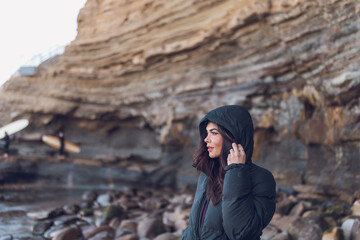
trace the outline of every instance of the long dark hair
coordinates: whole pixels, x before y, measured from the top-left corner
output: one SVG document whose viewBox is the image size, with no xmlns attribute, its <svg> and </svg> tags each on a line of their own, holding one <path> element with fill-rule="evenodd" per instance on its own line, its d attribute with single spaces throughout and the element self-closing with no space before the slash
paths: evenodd
<svg viewBox="0 0 360 240">
<path fill-rule="evenodd" d="M 235 140 L 232 134 L 223 127 L 218 125 L 219 132 L 223 138 L 223 142 L 221 154 L 218 158 L 210 158 L 207 149 L 206 144 L 204 141 L 207 135 L 207 130 L 201 130 L 200 142 L 199 146 L 197 150 L 194 155 L 193 161 L 193 165 L 197 170 L 201 171 L 207 175 L 208 179 L 207 190 L 206 188 L 207 199 L 211 199 L 211 201 L 214 206 L 221 202 L 225 172 L 225 168 L 227 165 L 227 158 L 231 148 L 232 148 L 232 144 Z M 203 122 L 202 127 L 206 127 L 208 122 Z"/>
</svg>

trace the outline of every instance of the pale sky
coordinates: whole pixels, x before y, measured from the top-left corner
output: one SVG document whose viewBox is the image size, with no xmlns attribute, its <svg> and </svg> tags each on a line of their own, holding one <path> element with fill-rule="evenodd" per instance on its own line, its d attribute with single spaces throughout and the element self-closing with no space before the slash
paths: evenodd
<svg viewBox="0 0 360 240">
<path fill-rule="evenodd" d="M 46 53 L 50 50 L 60 46 L 66 45 L 76 38 L 77 30 L 77 18 L 79 11 L 85 4 L 87 0 L 11 0 L 2 2 L 0 12 L 0 86 L 9 79 L 11 75 L 17 71 L 19 67 L 23 65 L 30 60 L 36 55 Z"/>
</svg>

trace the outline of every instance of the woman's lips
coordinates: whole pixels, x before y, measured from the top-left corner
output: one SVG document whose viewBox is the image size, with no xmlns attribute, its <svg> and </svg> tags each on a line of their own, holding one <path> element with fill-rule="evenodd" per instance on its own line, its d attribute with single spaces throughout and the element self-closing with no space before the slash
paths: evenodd
<svg viewBox="0 0 360 240">
<path fill-rule="evenodd" d="M 215 148 L 211 147 L 207 147 L 207 148 L 209 152 L 213 150 Z"/>
</svg>

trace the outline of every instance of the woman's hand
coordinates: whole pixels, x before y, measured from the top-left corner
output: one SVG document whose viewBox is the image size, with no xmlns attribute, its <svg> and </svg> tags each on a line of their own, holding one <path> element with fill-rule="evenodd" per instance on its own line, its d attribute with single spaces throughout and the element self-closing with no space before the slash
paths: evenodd
<svg viewBox="0 0 360 240">
<path fill-rule="evenodd" d="M 232 143 L 232 149 L 230 149 L 230 152 L 227 159 L 227 164 L 229 165 L 233 163 L 239 164 L 245 164 L 246 160 L 246 156 L 245 152 L 243 148 L 240 144 Z"/>
</svg>

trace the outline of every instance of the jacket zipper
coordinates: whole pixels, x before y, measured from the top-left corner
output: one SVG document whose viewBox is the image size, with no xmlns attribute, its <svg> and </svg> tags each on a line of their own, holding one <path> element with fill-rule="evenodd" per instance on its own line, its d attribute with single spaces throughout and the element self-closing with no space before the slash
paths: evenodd
<svg viewBox="0 0 360 240">
<path fill-rule="evenodd" d="M 198 233 L 199 235 L 199 239 L 201 239 L 201 235 L 204 219 L 205 221 L 205 216 L 207 211 L 208 205 L 209 207 L 210 199 L 211 199 L 210 197 L 208 201 L 206 198 L 206 193 L 205 196 L 205 200 L 202 205 L 200 213 L 199 224 L 199 228 Z M 201 220 L 201 216 L 203 211 L 204 211 L 204 215 L 202 221 Z M 204 196 L 202 199 L 203 202 L 204 198 Z M 204 205 L 205 206 L 205 210 L 204 207 Z M 205 205 L 206 204 L 206 207 Z"/>
</svg>

